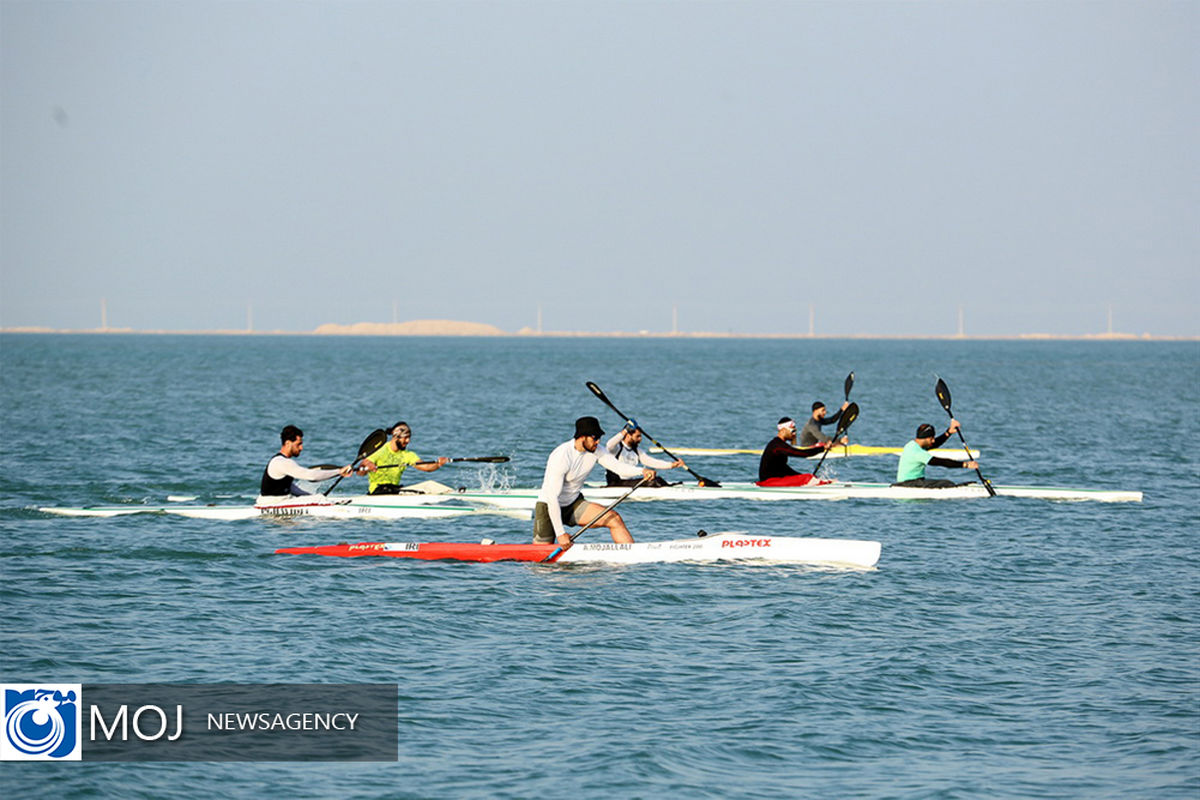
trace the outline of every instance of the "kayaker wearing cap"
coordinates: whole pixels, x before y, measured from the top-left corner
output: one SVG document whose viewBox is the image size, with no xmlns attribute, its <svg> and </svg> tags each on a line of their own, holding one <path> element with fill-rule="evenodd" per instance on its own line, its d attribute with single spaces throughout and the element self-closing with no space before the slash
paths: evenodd
<svg viewBox="0 0 1200 800">
<path fill-rule="evenodd" d="M 795 421 L 789 417 L 782 417 L 777 424 L 777 435 L 765 445 L 760 461 L 758 486 L 803 486 L 812 481 L 814 476 L 810 473 L 798 473 L 788 465 L 788 457 L 807 457 L 818 454 L 832 446 L 832 442 L 827 441 L 816 446 L 797 448 L 792 445 L 796 442 L 797 430 Z"/>
<path fill-rule="evenodd" d="M 260 496 L 272 497 L 309 495 L 295 484 L 295 480 L 317 482 L 340 476 L 344 477 L 350 475 L 353 469 L 351 465 L 330 469 L 312 469 L 301 466 L 294 459 L 303 452 L 303 431 L 294 425 L 286 425 L 281 432 L 281 450 L 271 458 L 264 470 L 260 485 Z"/>
<path fill-rule="evenodd" d="M 821 427 L 827 425 L 835 423 L 840 419 L 842 413 L 850 403 L 844 402 L 838 411 L 831 416 L 826 416 L 826 404 L 816 400 L 812 405 L 812 415 L 799 432 L 799 447 L 809 447 L 830 441 L 830 437 L 822 432 Z M 848 438 L 844 436 L 839 444 L 848 444 Z"/>
<path fill-rule="evenodd" d="M 943 479 L 927 479 L 924 474 L 927 465 L 951 468 L 977 469 L 978 463 L 973 460 L 964 462 L 933 456 L 929 451 L 938 448 L 955 432 L 961 427 L 959 421 L 952 418 L 948 430 L 939 436 L 931 424 L 925 423 L 918 427 L 915 438 L 907 443 L 902 451 L 898 465 L 895 486 L 908 486 L 924 488 L 946 488 L 959 485 L 952 481 Z"/>
<path fill-rule="evenodd" d="M 686 466 L 682 460 L 678 459 L 672 462 L 654 458 L 641 452 L 639 448 L 643 438 L 642 431 L 635 420 L 629 420 L 623 428 L 606 443 L 605 449 L 619 461 L 633 467 L 640 465 L 650 469 L 661 470 L 677 468 Z M 623 478 L 611 470 L 606 470 L 607 486 L 632 486 L 642 478 Z M 651 487 L 660 487 L 670 485 L 661 475 L 656 475 L 653 481 L 645 485 Z"/>
<path fill-rule="evenodd" d="M 445 456 L 424 464 L 416 453 L 407 449 L 413 432 L 406 422 L 401 421 L 392 426 L 390 439 L 372 454 L 362 461 L 358 469 L 358 474 L 368 474 L 369 495 L 398 494 L 401 488 L 401 478 L 407 467 L 412 466 L 416 469 L 426 472 L 434 472 L 449 461 Z"/>
<path fill-rule="evenodd" d="M 586 416 L 576 420 L 574 438 L 557 446 L 548 456 L 543 482 L 534 510 L 534 543 L 545 544 L 556 542 L 566 549 L 572 543 L 563 525 L 581 526 L 590 523 L 605 507 L 584 500 L 581 493 L 584 482 L 597 462 L 623 478 L 641 477 L 651 481 L 657 476 L 652 469 L 642 469 L 623 463 L 598 446 L 604 433 L 595 417 Z M 596 523 L 596 527 L 608 528 L 615 543 L 632 543 L 633 539 L 619 514 L 611 509 Z"/>
</svg>

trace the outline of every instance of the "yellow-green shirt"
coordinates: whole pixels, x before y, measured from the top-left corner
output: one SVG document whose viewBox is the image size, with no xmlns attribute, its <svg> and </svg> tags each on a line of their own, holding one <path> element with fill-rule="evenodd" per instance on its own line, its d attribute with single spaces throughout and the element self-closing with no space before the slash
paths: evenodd
<svg viewBox="0 0 1200 800">
<path fill-rule="evenodd" d="M 408 466 L 420 461 L 417 454 L 409 450 L 392 451 L 388 443 L 385 444 L 368 457 L 377 467 L 376 471 L 368 472 L 369 487 L 368 492 L 372 493 L 380 484 L 391 484 L 400 485 L 401 477 Z"/>
</svg>

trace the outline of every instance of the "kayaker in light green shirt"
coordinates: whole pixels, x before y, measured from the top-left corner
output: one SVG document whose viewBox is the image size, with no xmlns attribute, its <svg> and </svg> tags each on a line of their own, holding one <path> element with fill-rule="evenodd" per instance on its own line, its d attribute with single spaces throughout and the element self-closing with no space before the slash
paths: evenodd
<svg viewBox="0 0 1200 800">
<path fill-rule="evenodd" d="M 440 457 L 432 461 L 422 462 L 416 453 L 407 449 L 412 437 L 411 427 L 406 422 L 400 421 L 392 427 L 390 440 L 361 462 L 357 473 L 368 475 L 369 487 L 369 494 L 398 494 L 401 487 L 401 477 L 409 465 L 424 472 L 434 472 L 450 460 L 446 457 Z"/>
<path fill-rule="evenodd" d="M 895 485 L 928 488 L 943 488 L 957 485 L 953 481 L 938 479 L 929 479 L 925 477 L 925 470 L 927 465 L 951 468 L 963 468 L 974 469 L 979 466 L 974 460 L 963 462 L 933 456 L 930 451 L 939 447 L 956 431 L 961 427 L 957 419 L 951 419 L 949 429 L 940 436 L 936 435 L 934 427 L 926 423 L 919 426 L 916 432 L 916 437 L 905 445 L 902 451 L 898 465 Z"/>
</svg>

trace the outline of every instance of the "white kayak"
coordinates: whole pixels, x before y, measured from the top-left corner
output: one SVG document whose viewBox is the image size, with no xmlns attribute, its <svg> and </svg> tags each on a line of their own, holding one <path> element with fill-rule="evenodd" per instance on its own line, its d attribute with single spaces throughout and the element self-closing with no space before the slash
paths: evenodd
<svg viewBox="0 0 1200 800">
<path fill-rule="evenodd" d="M 275 553 L 343 557 L 379 556 L 423 560 L 448 560 L 474 562 L 520 561 L 558 564 L 577 563 L 628 564 L 673 562 L 709 562 L 728 561 L 794 563 L 856 568 L 872 568 L 880 558 L 881 544 L 874 541 L 790 537 L 726 532 L 679 540 L 625 544 L 607 543 L 578 543 L 564 551 L 554 545 L 441 542 L 381 542 L 281 548 Z"/>
<path fill-rule="evenodd" d="M 886 483 L 833 482 L 799 487 L 760 487 L 750 483 L 725 484 L 717 490 L 695 486 L 666 487 L 662 489 L 640 489 L 630 497 L 631 501 L 644 492 L 644 499 L 698 499 L 711 497 L 706 492 L 724 492 L 724 498 L 713 494 L 710 499 L 727 499 L 735 496 L 741 499 L 769 500 L 824 499 L 834 500 L 853 499 L 965 499 L 987 497 L 989 493 L 982 484 L 974 482 L 947 488 L 926 488 L 894 486 Z M 997 496 L 1066 501 L 1139 502 L 1144 498 L 1142 492 L 1134 491 L 1038 486 L 1015 486 L 994 485 Z M 585 489 L 585 496 L 601 499 L 614 499 L 627 489 L 620 487 Z M 676 497 L 653 494 L 673 490 Z M 691 492 L 681 492 L 685 488 Z"/>
<path fill-rule="evenodd" d="M 834 481 L 800 487 L 761 487 L 749 482 L 729 482 L 717 487 L 702 487 L 695 484 L 684 484 L 655 488 L 639 488 L 628 497 L 627 502 L 710 500 L 753 500 L 758 501 L 876 499 L 931 499 L 946 500 L 985 497 L 989 494 L 982 484 L 974 483 L 942 489 L 899 487 L 884 483 L 862 483 Z M 1140 502 L 1144 495 L 1139 491 L 1039 486 L 1015 486 L 993 485 L 998 496 L 1064 501 Z M 465 491 L 439 495 L 409 496 L 412 502 L 438 503 L 453 499 L 512 509 L 532 509 L 537 501 L 538 490 L 530 488 L 495 491 Z M 593 485 L 584 486 L 583 493 L 586 499 L 599 503 L 611 502 L 629 491 L 629 487 Z"/>
<path fill-rule="evenodd" d="M 409 518 L 426 519 L 485 514 L 499 514 L 527 519 L 530 515 L 527 509 L 508 507 L 498 504 L 491 507 L 472 505 L 446 505 L 443 501 L 456 499 L 453 495 L 424 495 L 416 498 L 403 495 L 370 496 L 366 495 L 343 498 L 327 498 L 321 495 L 283 498 L 259 496 L 253 506 L 128 505 L 72 507 L 40 507 L 39 511 L 59 515 L 85 517 L 112 517 L 143 513 L 166 514 L 195 518 L 231 521 L 255 518 L 291 518 L 304 516 L 322 518 L 402 519 Z"/>
<path fill-rule="evenodd" d="M 873 446 L 857 444 L 850 444 L 843 446 L 836 446 L 828 451 L 827 459 L 888 455 L 900 456 L 903 447 Z M 671 454 L 682 456 L 762 455 L 762 449 L 699 448 L 679 447 L 671 447 Z M 935 456 L 952 460 L 964 461 L 968 459 L 967 451 L 961 448 L 940 448 L 929 451 Z M 970 459 L 978 459 L 981 451 L 971 448 Z M 821 454 L 806 457 L 814 461 L 821 460 Z M 663 452 L 662 448 L 654 447 L 649 452 L 659 453 Z"/>
</svg>

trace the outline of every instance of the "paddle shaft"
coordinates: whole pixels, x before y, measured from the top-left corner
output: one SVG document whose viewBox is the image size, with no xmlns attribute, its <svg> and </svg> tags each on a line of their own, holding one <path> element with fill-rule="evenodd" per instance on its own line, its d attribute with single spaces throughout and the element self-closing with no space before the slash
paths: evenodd
<svg viewBox="0 0 1200 800">
<path fill-rule="evenodd" d="M 569 537 L 573 544 L 579 536 L 594 526 L 608 513 L 625 500 L 637 489 L 647 483 L 647 478 L 642 478 L 624 494 L 615 500 L 606 507 L 594 518 L 578 531 Z M 557 558 L 563 551 L 564 547 L 560 545 L 548 556 L 542 561 L 550 562 Z"/>
<path fill-rule="evenodd" d="M 464 462 L 487 463 L 505 463 L 510 461 L 510 457 L 504 456 L 489 456 L 487 457 L 470 457 L 454 458 L 448 459 L 447 463 Z M 414 463 L 413 466 L 435 464 L 439 462 L 435 461 L 419 461 Z"/>
<path fill-rule="evenodd" d="M 357 456 L 350 466 L 355 467 L 362 460 L 374 452 L 388 440 L 387 432 L 382 429 L 375 429 L 360 445 Z M 338 485 L 345 476 L 339 476 L 337 480 L 327 489 L 322 494 L 327 497 L 333 489 Z"/>
<path fill-rule="evenodd" d="M 949 416 L 953 421 L 954 417 L 951 407 L 951 397 L 948 387 L 939 376 L 935 389 L 935 393 L 940 403 Z M 983 476 L 977 465 L 975 471 L 980 481 L 988 492 L 989 496 L 996 497 L 996 492 L 989 480 Z M 959 427 L 956 432 L 963 445 L 968 461 L 972 460 L 970 449 Z"/>
<path fill-rule="evenodd" d="M 594 383 L 589 381 L 585 385 L 603 402 L 619 416 L 623 418 L 628 422 L 633 422 L 632 418 L 625 415 L 610 401 L 602 390 Z M 639 426 L 639 428 L 648 439 L 665 454 L 674 460 L 682 461 L 647 432 Z M 719 482 L 703 477 L 685 465 L 684 469 L 695 478 L 700 484 L 715 487 L 720 487 Z"/>
</svg>

